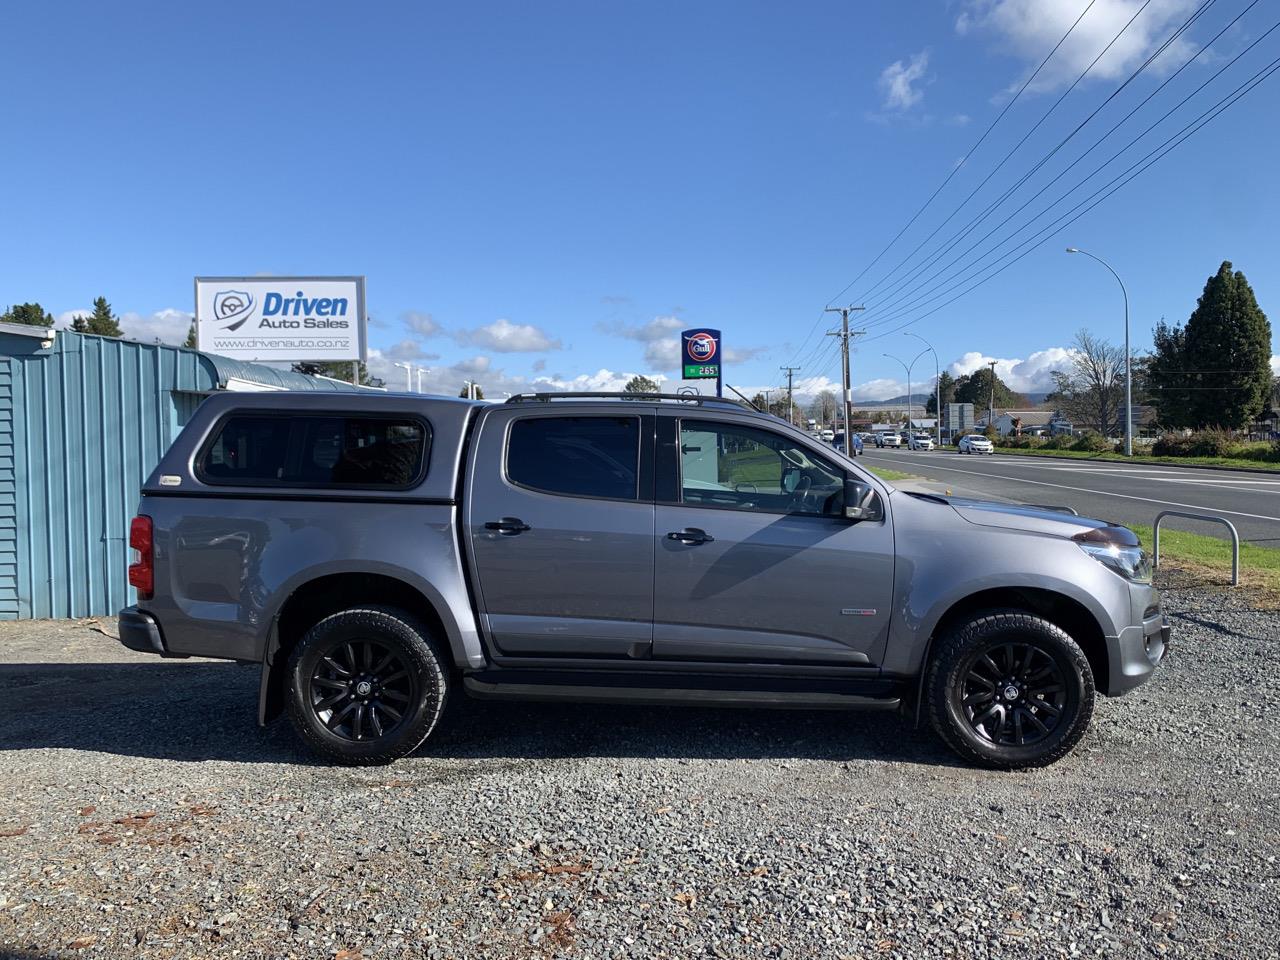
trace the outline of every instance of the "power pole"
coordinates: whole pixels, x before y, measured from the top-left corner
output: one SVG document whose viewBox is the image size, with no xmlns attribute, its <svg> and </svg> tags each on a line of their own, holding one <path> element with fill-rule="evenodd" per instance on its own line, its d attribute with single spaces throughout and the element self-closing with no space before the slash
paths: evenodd
<svg viewBox="0 0 1280 960">
<path fill-rule="evenodd" d="M 763 389 L 761 392 L 763 393 L 765 401 L 765 413 L 772 413 L 770 397 L 773 389 Z"/>
<path fill-rule="evenodd" d="M 839 312 L 842 317 L 842 331 L 827 334 L 841 338 L 842 361 L 844 436 L 844 453 L 852 458 L 851 416 L 852 410 L 850 366 L 850 336 L 865 335 L 865 330 L 849 331 L 849 312 L 866 310 L 864 306 L 849 306 L 840 308 L 826 307 L 823 312 Z"/>
<path fill-rule="evenodd" d="M 789 422 L 794 426 L 794 406 L 792 388 L 793 373 L 801 369 L 801 367 L 785 366 L 781 366 L 780 370 L 786 373 L 787 377 L 787 383 Z"/>
</svg>

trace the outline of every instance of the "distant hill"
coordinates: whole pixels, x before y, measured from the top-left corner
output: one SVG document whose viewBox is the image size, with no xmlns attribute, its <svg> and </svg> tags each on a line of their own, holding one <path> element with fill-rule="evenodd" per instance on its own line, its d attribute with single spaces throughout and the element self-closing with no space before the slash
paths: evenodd
<svg viewBox="0 0 1280 960">
<path fill-rule="evenodd" d="M 883 400 L 874 400 L 858 399 L 855 394 L 853 402 L 856 406 L 862 409 L 905 408 L 908 402 L 907 394 Z M 1044 403 L 1049 394 L 1045 392 L 1019 394 L 1025 401 L 1026 407 L 1031 408 L 1039 406 Z M 933 393 L 913 393 L 911 402 L 913 406 L 922 406 L 933 399 Z"/>
</svg>

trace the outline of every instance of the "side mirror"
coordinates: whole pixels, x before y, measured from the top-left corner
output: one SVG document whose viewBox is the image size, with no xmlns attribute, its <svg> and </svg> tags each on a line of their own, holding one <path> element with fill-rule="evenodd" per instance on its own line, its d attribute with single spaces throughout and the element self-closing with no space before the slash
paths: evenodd
<svg viewBox="0 0 1280 960">
<path fill-rule="evenodd" d="M 883 503 L 876 489 L 860 479 L 846 477 L 844 485 L 844 517 L 851 521 L 879 521 L 884 519 Z"/>
</svg>

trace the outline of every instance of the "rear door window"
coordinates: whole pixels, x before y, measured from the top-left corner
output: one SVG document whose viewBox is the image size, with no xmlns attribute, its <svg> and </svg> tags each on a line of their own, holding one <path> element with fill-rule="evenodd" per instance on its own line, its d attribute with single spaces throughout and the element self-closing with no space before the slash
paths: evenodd
<svg viewBox="0 0 1280 960">
<path fill-rule="evenodd" d="M 429 430 L 422 421 L 407 418 L 312 414 L 286 416 L 241 414 L 227 418 L 199 458 L 198 476 L 210 484 L 397 489 L 412 486 L 421 480 L 429 444 Z"/>
<path fill-rule="evenodd" d="M 511 483 L 545 492 L 570 496 L 637 500 L 640 453 L 640 421 L 638 417 L 532 417 L 517 419 L 511 423 L 507 452 L 507 477 Z"/>
</svg>

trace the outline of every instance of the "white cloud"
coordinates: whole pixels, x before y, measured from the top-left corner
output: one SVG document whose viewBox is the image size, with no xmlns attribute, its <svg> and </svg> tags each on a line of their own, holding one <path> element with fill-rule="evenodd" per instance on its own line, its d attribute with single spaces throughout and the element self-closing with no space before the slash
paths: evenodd
<svg viewBox="0 0 1280 960">
<path fill-rule="evenodd" d="M 439 359 L 440 354 L 425 352 L 420 343 L 410 338 L 406 338 L 385 351 L 386 356 L 394 360 L 405 361 L 429 361 Z"/>
<path fill-rule="evenodd" d="M 966 353 L 948 365 L 948 370 L 955 376 L 971 374 L 995 359 L 997 375 L 1013 390 L 1019 393 L 1031 393 L 1046 392 L 1053 388 L 1052 372 L 1065 369 L 1071 364 L 1072 350 L 1061 347 L 1051 347 L 1033 353 L 1024 359 L 1003 359 L 990 356 L 975 351 Z"/>
<path fill-rule="evenodd" d="M 1280 355 L 1273 355 L 1270 360 L 1271 369 L 1274 376 L 1280 377 Z"/>
<path fill-rule="evenodd" d="M 1195 0 L 1152 0 L 1126 30 L 1125 26 L 1142 5 L 1141 0 L 1097 0 L 1027 90 L 1031 92 L 1053 91 L 1068 84 L 1086 69 L 1120 31 L 1125 30 L 1089 73 L 1090 80 L 1117 80 L 1134 70 L 1191 10 Z M 1078 18 L 1083 4 L 1026 0 L 970 0 L 954 24 L 960 35 L 980 33 L 995 37 L 998 47 L 1031 65 L 1038 65 Z M 1192 53 L 1192 45 L 1181 37 L 1164 51 L 1153 67 L 1179 63 Z"/>
<path fill-rule="evenodd" d="M 181 345 L 186 341 L 193 315 L 189 312 L 171 307 L 146 315 L 135 312 L 127 312 L 119 315 L 118 320 L 125 338 L 145 343 L 159 342 L 174 345 Z M 72 315 L 78 312 L 87 316 L 91 311 L 71 311 Z"/>
<path fill-rule="evenodd" d="M 459 342 L 468 343 L 498 352 L 541 352 L 561 348 L 561 340 L 551 338 L 548 334 L 536 326 L 527 324 L 515 324 L 503 317 L 491 323 L 468 332 L 460 332 L 455 335 Z"/>
<path fill-rule="evenodd" d="M 598 328 L 603 332 L 642 342 L 651 342 L 670 337 L 684 326 L 684 322 L 674 316 L 657 316 L 644 324 L 634 325 L 619 322 L 611 324 L 601 324 Z"/>
<path fill-rule="evenodd" d="M 412 331 L 424 337 L 431 337 L 443 333 L 443 329 L 430 313 L 411 311 L 403 314 L 402 319 L 405 325 Z"/>
<path fill-rule="evenodd" d="M 929 50 L 924 50 L 910 57 L 909 62 L 898 60 L 884 68 L 879 77 L 878 86 L 884 98 L 883 107 L 888 110 L 908 110 L 923 99 L 923 91 L 916 86 L 924 77 L 929 63 Z"/>
</svg>

